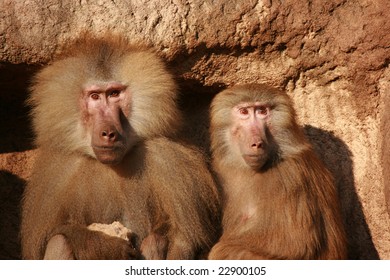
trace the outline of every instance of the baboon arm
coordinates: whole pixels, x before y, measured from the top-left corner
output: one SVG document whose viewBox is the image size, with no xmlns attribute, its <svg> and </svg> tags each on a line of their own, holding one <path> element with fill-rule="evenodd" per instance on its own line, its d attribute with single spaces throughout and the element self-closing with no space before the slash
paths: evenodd
<svg viewBox="0 0 390 280">
<path fill-rule="evenodd" d="M 140 249 L 143 258 L 147 260 L 161 260 L 166 259 L 167 250 L 168 242 L 167 238 L 164 237 L 158 234 L 152 233 L 146 237 L 142 242 Z"/>
<path fill-rule="evenodd" d="M 227 242 L 222 242 L 220 241 L 213 247 L 209 254 L 208 259 L 213 260 L 263 260 L 268 258 L 263 256 L 252 251 L 241 244 L 235 244 Z"/>
<path fill-rule="evenodd" d="M 180 259 L 185 260 L 194 259 L 195 257 L 194 253 L 194 249 L 191 245 L 185 238 L 180 236 L 176 236 L 169 245 L 169 249 L 167 255 L 167 259 L 170 260 L 176 260 Z"/>
<path fill-rule="evenodd" d="M 73 260 L 76 258 L 74 258 L 72 250 L 68 242 L 64 236 L 60 234 L 57 234 L 50 239 L 46 247 L 44 258 L 44 260 Z"/>
<path fill-rule="evenodd" d="M 139 258 L 139 254 L 128 241 L 118 237 L 110 236 L 102 232 L 90 230 L 85 226 L 79 225 L 64 225 L 57 228 L 53 233 L 46 248 L 45 257 L 57 258 L 70 259 L 91 260 L 106 259 L 111 260 L 120 259 L 134 259 Z"/>
</svg>

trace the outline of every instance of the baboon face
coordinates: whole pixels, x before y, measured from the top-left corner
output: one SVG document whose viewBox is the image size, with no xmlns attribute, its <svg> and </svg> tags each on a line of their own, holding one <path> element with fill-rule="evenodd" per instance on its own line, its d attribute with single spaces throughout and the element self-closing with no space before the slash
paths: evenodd
<svg viewBox="0 0 390 280">
<path fill-rule="evenodd" d="M 32 93 L 28 102 L 32 106 L 33 124 L 36 135 L 36 145 L 54 149 L 69 153 L 82 154 L 95 159 L 105 164 L 117 164 L 140 141 L 158 136 L 171 136 L 181 124 L 180 114 L 176 107 L 177 92 L 176 85 L 172 76 L 167 70 L 162 60 L 150 49 L 140 46 L 133 46 L 126 41 L 119 38 L 113 38 L 109 40 L 89 39 L 82 40 L 79 44 L 75 44 L 60 57 L 37 74 L 31 87 Z"/>
<path fill-rule="evenodd" d="M 247 85 L 237 86 L 223 91 L 216 96 L 211 105 L 211 148 L 214 158 L 219 158 L 221 163 L 236 167 L 258 171 L 264 171 L 286 157 L 293 156 L 299 153 L 302 149 L 306 149 L 307 145 L 303 138 L 303 135 L 295 120 L 295 112 L 290 99 L 283 91 L 264 85 L 251 84 Z"/>
<path fill-rule="evenodd" d="M 267 139 L 267 122 L 270 117 L 270 107 L 266 104 L 258 102 L 251 103 L 247 102 L 248 103 L 241 103 L 233 107 L 231 115 L 232 119 L 231 133 L 232 143 L 235 147 L 236 150 L 244 160 L 247 165 L 254 169 L 258 169 L 262 167 L 269 157 L 270 145 L 269 141 Z"/>
<path fill-rule="evenodd" d="M 119 82 L 102 82 L 88 85 L 84 88 L 81 99 L 81 106 L 83 113 L 83 122 L 89 133 L 90 133 L 91 145 L 93 152 L 99 161 L 106 164 L 114 164 L 119 163 L 127 152 L 133 140 L 129 135 L 131 135 L 129 121 L 131 102 L 131 94 L 127 85 Z"/>
</svg>

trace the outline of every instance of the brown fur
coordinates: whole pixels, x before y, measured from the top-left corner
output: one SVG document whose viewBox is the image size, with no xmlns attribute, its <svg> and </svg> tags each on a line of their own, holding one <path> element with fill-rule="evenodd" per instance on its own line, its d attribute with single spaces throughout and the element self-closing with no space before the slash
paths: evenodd
<svg viewBox="0 0 390 280">
<path fill-rule="evenodd" d="M 237 86 L 222 92 L 213 100 L 211 108 L 211 142 L 213 157 L 213 166 L 224 189 L 223 235 L 217 244 L 213 247 L 209 259 L 343 259 L 347 257 L 346 240 L 337 194 L 331 174 L 318 159 L 295 121 L 295 113 L 290 99 L 286 94 L 276 89 L 263 85 Z M 232 119 L 231 114 L 232 108 L 242 102 L 259 102 L 270 106 L 270 116 L 266 124 L 268 131 L 267 141 L 272 142 L 275 149 L 268 154 L 268 160 L 260 170 L 251 169 L 233 150 L 233 144 L 228 141 Z"/>
<path fill-rule="evenodd" d="M 81 39 L 61 58 L 42 70 L 35 79 L 30 100 L 37 145 L 41 149 L 31 179 L 26 188 L 23 201 L 21 233 L 23 259 L 43 259 L 48 241 L 52 252 L 45 252 L 52 258 L 71 257 L 77 259 L 114 259 L 137 258 L 133 245 L 138 253 L 142 249 L 143 258 L 189 259 L 207 251 L 215 240 L 217 232 L 219 205 L 218 195 L 214 181 L 208 170 L 203 157 L 198 151 L 174 142 L 166 137 L 172 135 L 180 124 L 180 115 L 176 108 L 177 89 L 174 81 L 159 58 L 150 50 L 131 46 L 123 39 L 101 39 L 87 38 L 85 42 Z M 85 109 L 80 105 L 84 84 L 98 81 L 118 81 L 126 86 L 131 100 L 126 100 L 126 118 L 121 120 L 128 128 L 123 136 L 132 143 L 120 163 L 113 165 L 100 163 L 91 147 L 91 132 L 85 120 Z M 132 231 L 134 238 L 132 245 L 123 239 L 87 229 L 88 225 L 95 223 L 110 224 L 116 220 Z"/>
</svg>

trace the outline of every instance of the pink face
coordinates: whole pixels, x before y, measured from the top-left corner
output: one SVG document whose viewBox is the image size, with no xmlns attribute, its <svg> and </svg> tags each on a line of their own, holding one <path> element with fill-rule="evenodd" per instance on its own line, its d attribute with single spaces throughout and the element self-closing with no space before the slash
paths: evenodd
<svg viewBox="0 0 390 280">
<path fill-rule="evenodd" d="M 269 156 L 269 150 L 267 138 L 267 122 L 270 117 L 270 107 L 266 105 L 257 102 L 255 103 L 242 103 L 234 107 L 232 111 L 232 124 L 231 133 L 233 141 L 247 165 L 254 169 L 260 169 L 266 162 Z"/>
<path fill-rule="evenodd" d="M 128 135 L 129 127 L 128 117 L 130 113 L 130 108 L 131 102 L 130 93 L 126 85 L 118 82 L 101 82 L 87 85 L 84 89 L 81 101 L 81 106 L 84 113 L 84 123 L 91 134 L 91 145 L 97 159 L 101 162 L 107 164 L 115 164 L 120 162 L 128 151 L 129 143 Z"/>
</svg>

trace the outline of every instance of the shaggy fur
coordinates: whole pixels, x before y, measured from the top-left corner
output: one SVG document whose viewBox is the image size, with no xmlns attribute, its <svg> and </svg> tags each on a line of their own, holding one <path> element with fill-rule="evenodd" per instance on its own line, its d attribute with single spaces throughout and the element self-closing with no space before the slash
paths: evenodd
<svg viewBox="0 0 390 280">
<path fill-rule="evenodd" d="M 290 98 L 283 92 L 265 85 L 252 85 L 236 86 L 219 93 L 213 101 L 211 108 L 211 147 L 213 155 L 213 166 L 222 185 L 224 194 L 223 234 L 220 240 L 213 248 L 209 256 L 210 259 L 342 259 L 347 257 L 346 239 L 340 212 L 338 197 L 331 175 L 314 153 L 295 120 L 295 113 Z M 237 152 L 231 139 L 232 111 L 233 107 L 243 102 L 251 103 L 258 102 L 270 108 L 270 117 L 265 120 L 268 131 L 266 141 L 273 143 L 276 148 L 268 153 L 268 159 L 260 170 L 255 170 L 248 166 Z"/>
<path fill-rule="evenodd" d="M 198 151 L 174 142 L 168 139 L 180 124 L 180 115 L 176 107 L 177 92 L 175 82 L 155 53 L 148 49 L 131 46 L 126 40 L 115 38 L 97 39 L 88 37 L 79 40 L 61 57 L 38 73 L 34 81 L 29 103 L 32 107 L 32 116 L 36 137 L 36 143 L 40 149 L 40 155 L 24 194 L 21 231 L 23 259 L 43 259 L 48 241 L 54 236 L 64 236 L 75 259 L 123 259 L 129 257 L 131 247 L 125 240 L 87 229 L 88 224 L 97 223 L 110 224 L 117 220 L 134 233 L 132 241 L 138 252 L 144 239 L 148 237 L 148 244 L 154 244 L 149 240 L 163 240 L 157 248 L 146 248 L 144 258 L 153 257 L 175 259 L 186 259 L 195 258 L 202 253 L 207 252 L 217 237 L 219 220 L 219 199 L 215 183 L 207 168 L 204 158 Z M 125 137 L 131 138 L 133 145 L 118 165 L 107 165 L 98 161 L 91 146 L 90 130 L 83 120 L 83 110 L 80 104 L 84 86 L 103 81 L 117 81 L 127 86 L 129 91 L 128 117 L 122 121 L 131 128 Z"/>
</svg>

